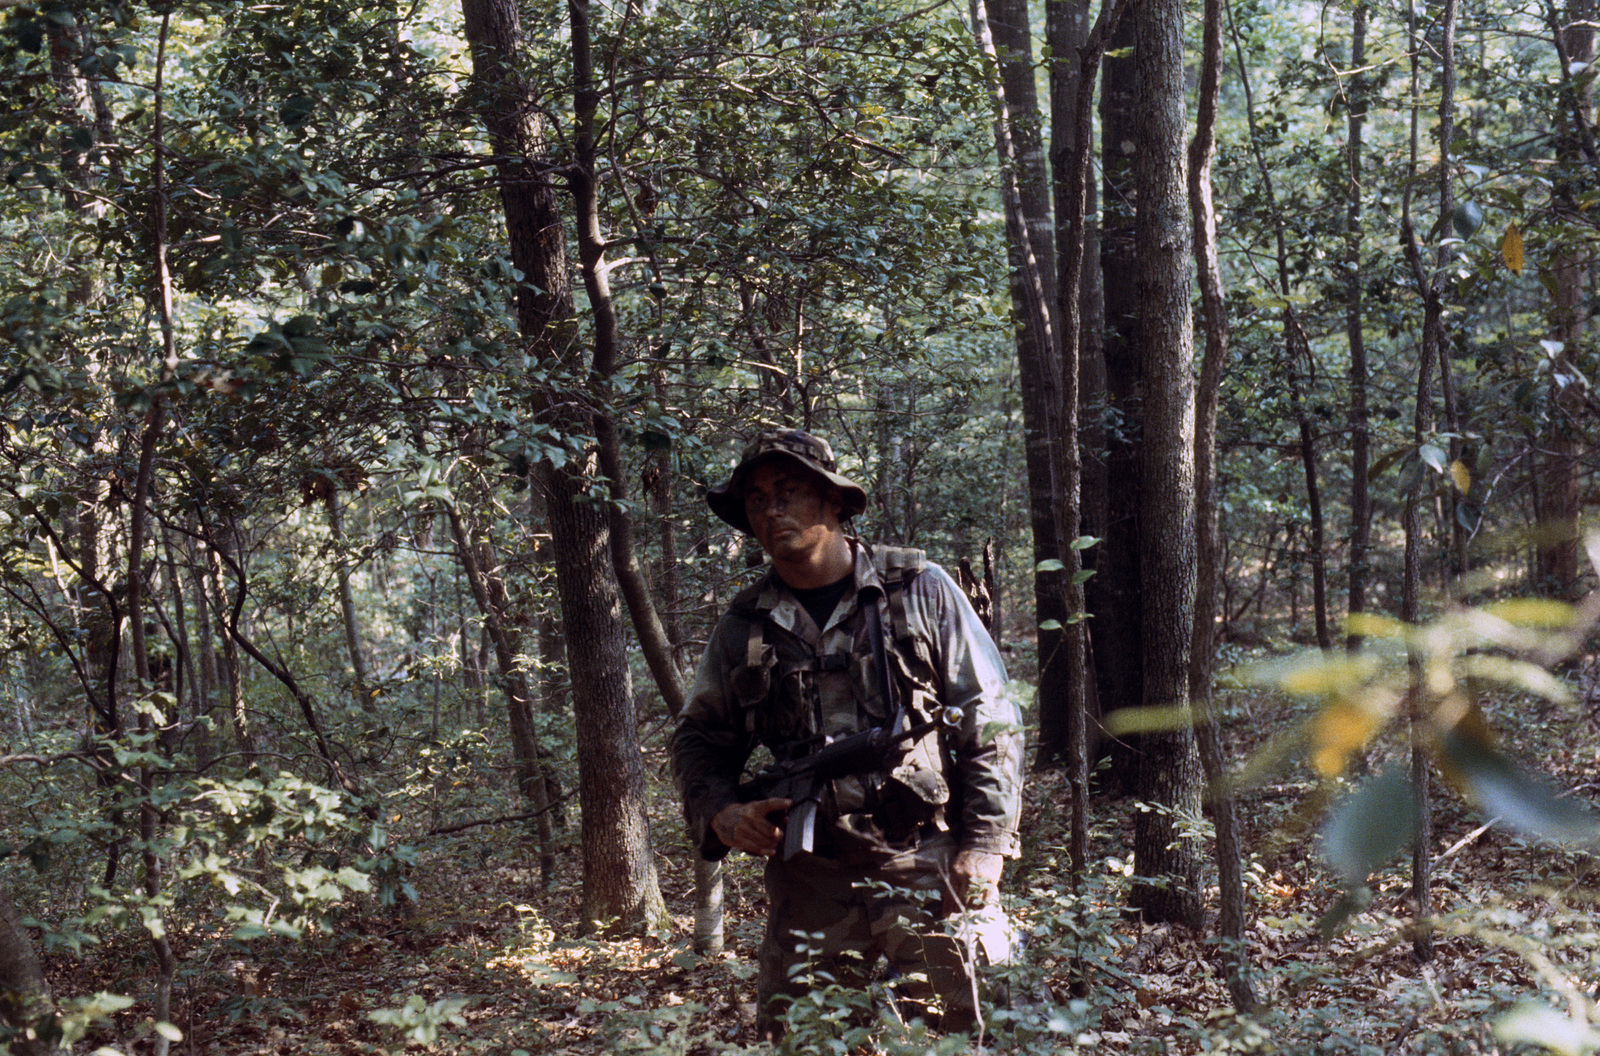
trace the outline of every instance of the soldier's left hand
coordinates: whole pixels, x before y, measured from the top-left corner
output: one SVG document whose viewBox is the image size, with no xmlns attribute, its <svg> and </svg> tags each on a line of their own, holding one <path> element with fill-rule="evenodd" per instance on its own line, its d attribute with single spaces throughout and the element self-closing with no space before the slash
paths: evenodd
<svg viewBox="0 0 1600 1056">
<path fill-rule="evenodd" d="M 950 915 L 967 908 L 976 908 L 998 899 L 998 887 L 1002 872 L 1004 859 L 1001 855 L 963 849 L 957 853 L 951 865 L 951 883 L 944 897 L 944 913 Z"/>
</svg>

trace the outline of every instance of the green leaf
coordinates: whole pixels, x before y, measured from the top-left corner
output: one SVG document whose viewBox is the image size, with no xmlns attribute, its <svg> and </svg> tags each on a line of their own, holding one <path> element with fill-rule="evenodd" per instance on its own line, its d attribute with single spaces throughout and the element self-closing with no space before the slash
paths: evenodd
<svg viewBox="0 0 1600 1056">
<path fill-rule="evenodd" d="M 1460 724 L 1443 737 L 1441 748 L 1448 773 L 1462 784 L 1479 808 L 1521 834 L 1536 838 L 1588 844 L 1600 837 L 1600 819 L 1580 800 L 1559 797 L 1548 783 L 1524 772 L 1465 726 Z"/>
<path fill-rule="evenodd" d="M 1477 204 L 1469 200 L 1464 200 L 1456 204 L 1453 211 L 1452 220 L 1454 228 L 1458 236 L 1463 239 L 1470 239 L 1482 226 L 1484 219 L 1483 211 Z"/>
<path fill-rule="evenodd" d="M 297 129 L 306 123 L 315 112 L 316 100 L 306 94 L 297 94 L 286 99 L 279 109 L 279 116 L 285 126 L 291 129 Z"/>
<path fill-rule="evenodd" d="M 1037 563 L 1035 567 L 1035 573 L 1059 572 L 1063 570 L 1065 566 L 1063 562 L 1058 559 L 1047 559 Z"/>
<path fill-rule="evenodd" d="M 1330 867 L 1349 885 L 1364 885 L 1368 876 L 1388 863 L 1410 840 L 1415 830 L 1417 817 L 1413 786 L 1404 772 L 1389 770 L 1341 798 L 1332 810 L 1321 833 L 1321 852 Z"/>
<path fill-rule="evenodd" d="M 1437 472 L 1446 472 L 1448 461 L 1448 455 L 1446 451 L 1433 444 L 1423 444 L 1418 450 L 1418 454 L 1422 461 Z"/>
</svg>

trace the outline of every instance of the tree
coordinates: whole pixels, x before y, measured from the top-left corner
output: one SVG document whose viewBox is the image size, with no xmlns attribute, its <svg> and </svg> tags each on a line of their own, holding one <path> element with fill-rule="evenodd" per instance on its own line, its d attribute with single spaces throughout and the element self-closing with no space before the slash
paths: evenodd
<svg viewBox="0 0 1600 1056">
<path fill-rule="evenodd" d="M 1050 181 L 1042 139 L 1042 121 L 1034 80 L 1032 37 L 1027 3 L 1010 0 L 975 0 L 974 25 L 984 50 L 994 64 L 994 140 L 1002 168 L 1002 193 L 1011 266 L 1011 299 L 1016 322 L 1016 353 L 1020 376 L 1034 567 L 1034 590 L 1039 656 L 1040 762 L 1066 758 L 1072 696 L 1068 681 L 1082 678 L 1082 670 L 1069 667 L 1063 575 L 1066 544 L 1058 518 L 1063 496 L 1063 446 L 1073 441 L 1063 430 L 1057 277 L 1050 216 Z"/>
<path fill-rule="evenodd" d="M 585 918 L 629 928 L 655 927 L 665 913 L 654 871 L 637 734 L 617 588 L 612 568 L 610 526 L 589 493 L 599 479 L 595 450 L 586 442 L 557 463 L 545 461 L 537 475 L 545 494 L 564 636 L 582 648 L 568 648 L 580 769 L 579 790 L 583 816 Z M 512 261 L 526 277 L 518 295 L 518 322 L 537 360 L 547 367 L 571 366 L 574 355 L 559 324 L 571 314 L 561 222 L 553 188 L 537 165 L 546 148 L 531 94 L 517 72 L 522 29 L 514 7 L 499 0 L 463 0 L 464 26 L 472 48 L 475 75 L 492 100 L 482 113 L 501 163 L 501 193 Z M 584 4 L 573 4 L 572 44 L 581 92 L 590 89 L 584 70 L 589 45 Z M 554 422 L 582 433 L 587 423 L 563 420 L 558 411 Z M 580 120 L 593 98 L 578 98 Z"/>
<path fill-rule="evenodd" d="M 47 1029 L 41 1029 L 53 1012 L 53 1002 L 49 985 L 21 915 L 5 891 L 0 890 L 0 1019 L 8 1029 L 8 1050 L 21 1056 L 32 1056 L 50 1051 L 55 1047 Z"/>
<path fill-rule="evenodd" d="M 1221 74 L 1222 2 L 1210 0 L 1205 4 L 1199 106 L 1188 156 L 1187 189 L 1203 315 L 1204 348 L 1196 395 L 1194 451 L 1195 495 L 1196 597 L 1189 677 L 1191 704 L 1211 710 L 1217 618 L 1218 522 L 1216 466 L 1217 408 L 1229 333 L 1217 248 L 1216 213 L 1211 179 Z M 1232 792 L 1227 786 L 1226 762 L 1214 716 L 1208 713 L 1195 715 L 1196 740 L 1211 801 L 1214 822 L 1220 910 L 1219 925 L 1227 985 L 1236 1010 L 1249 1011 L 1256 1004 L 1247 939 L 1247 907 L 1243 876 L 1243 846 Z"/>
<path fill-rule="evenodd" d="M 1063 550 L 1062 586 L 1068 623 L 1063 633 L 1066 657 L 1068 723 L 1065 754 L 1073 800 L 1071 851 L 1075 884 L 1083 877 L 1089 859 L 1089 764 L 1092 679 L 1079 529 L 1084 476 L 1080 427 L 1080 406 L 1085 364 L 1099 360 L 1100 289 L 1097 269 L 1084 267 L 1097 247 L 1097 230 L 1091 220 L 1089 166 L 1092 155 L 1093 84 L 1107 38 L 1122 17 L 1126 4 L 1105 5 L 1092 31 L 1086 27 L 1087 9 L 1060 2 L 1047 4 L 1047 21 L 1051 52 L 1052 157 L 1055 172 L 1056 248 L 1059 261 L 1059 316 L 1062 335 L 1062 480 L 1055 517 L 1068 544 Z"/>
<path fill-rule="evenodd" d="M 1189 289 L 1192 261 L 1191 228 L 1186 202 L 1185 155 L 1186 149 L 1181 6 L 1162 0 L 1135 0 L 1131 10 L 1135 34 L 1135 57 L 1141 88 L 1139 111 L 1144 135 L 1135 163 L 1137 245 L 1142 259 L 1138 292 L 1144 404 L 1140 453 L 1139 553 L 1145 706 L 1187 710 L 1195 598 L 1194 447 L 1195 428 Z M 1141 758 L 1141 785 L 1151 793 L 1157 807 L 1135 815 L 1135 869 L 1141 877 L 1170 877 L 1170 883 L 1136 885 L 1132 902 L 1156 920 L 1177 920 L 1199 927 L 1203 906 L 1195 841 L 1182 832 L 1183 819 L 1199 818 L 1200 764 L 1191 729 L 1183 727 L 1149 738 Z"/>
</svg>

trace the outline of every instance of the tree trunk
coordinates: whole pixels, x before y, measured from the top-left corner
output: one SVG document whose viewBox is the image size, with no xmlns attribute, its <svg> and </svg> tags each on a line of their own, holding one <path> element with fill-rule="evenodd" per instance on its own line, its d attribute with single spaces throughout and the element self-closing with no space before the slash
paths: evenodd
<svg viewBox="0 0 1600 1056">
<path fill-rule="evenodd" d="M 56 1045 L 40 1036 L 50 1032 L 38 1030 L 42 1020 L 54 1014 L 54 1005 L 49 986 L 22 917 L 4 889 L 0 891 L 0 1017 L 14 1032 L 9 1039 L 9 1051 L 20 1056 L 37 1056 L 56 1051 Z"/>
<path fill-rule="evenodd" d="M 345 537 L 340 497 L 336 488 L 331 488 L 326 500 L 330 534 L 334 547 L 336 583 L 346 644 L 352 667 L 354 683 L 352 688 L 353 698 L 358 706 L 369 709 L 372 705 L 369 674 L 365 660 L 347 556 L 344 550 Z"/>
<path fill-rule="evenodd" d="M 1195 418 L 1190 297 L 1191 230 L 1185 197 L 1185 86 L 1181 3 L 1170 0 L 1134 0 L 1135 58 L 1141 85 L 1142 141 L 1135 168 L 1138 205 L 1136 235 L 1143 266 L 1137 291 L 1143 309 L 1140 328 L 1145 379 L 1139 550 L 1141 581 L 1150 587 L 1142 602 L 1144 706 L 1188 709 L 1195 592 L 1194 453 Z M 1200 762 L 1192 729 L 1186 726 L 1146 738 L 1141 781 L 1156 809 L 1135 813 L 1135 872 L 1142 877 L 1167 877 L 1167 884 L 1136 884 L 1130 898 L 1151 919 L 1201 925 L 1203 911 L 1198 850 L 1183 829 L 1200 818 Z"/>
<path fill-rule="evenodd" d="M 1100 407 L 1106 427 L 1096 434 L 1102 446 L 1089 455 L 1101 464 L 1084 478 L 1102 489 L 1083 498 L 1086 531 L 1102 540 L 1091 555 L 1095 575 L 1086 582 L 1097 696 L 1103 713 L 1142 705 L 1145 697 L 1141 608 L 1144 600 L 1139 561 L 1141 474 L 1139 455 L 1144 417 L 1139 254 L 1134 228 L 1138 192 L 1133 178 L 1137 157 L 1148 145 L 1136 106 L 1142 88 L 1133 54 L 1136 16 L 1120 20 L 1104 60 L 1100 102 L 1102 193 L 1100 256 L 1105 317 L 1101 374 L 1084 376 L 1085 384 L 1104 381 L 1102 391 L 1085 396 Z M 1139 786 L 1141 737 L 1130 735 L 1109 742 L 1109 787 L 1124 794 L 1146 794 Z"/>
<path fill-rule="evenodd" d="M 537 473 L 544 489 L 572 691 L 578 753 L 583 856 L 583 919 L 636 931 L 656 927 L 665 917 L 649 840 L 646 782 L 640 755 L 618 588 L 613 571 L 612 540 L 606 515 L 590 494 L 600 475 L 593 449 L 570 450 L 564 466 L 542 463 Z M 537 160 L 546 148 L 533 97 L 516 70 L 522 29 L 512 0 L 462 0 L 465 33 L 485 102 L 480 111 L 495 152 L 512 262 L 527 278 L 518 291 L 518 325 L 542 363 L 575 366 L 572 348 L 557 346 L 558 322 L 573 315 L 559 206 Z M 570 3 L 574 69 L 590 69 L 587 3 Z M 593 86 L 585 80 L 578 85 L 577 109 L 593 116 Z M 569 437 L 580 437 L 591 422 L 558 420 L 554 423 Z"/>
<path fill-rule="evenodd" d="M 1581 511 L 1582 435 L 1573 420 L 1583 415 L 1586 392 L 1575 368 L 1585 331 L 1584 291 L 1588 283 L 1588 254 L 1579 244 L 1560 246 L 1551 265 L 1553 302 L 1549 314 L 1549 333 L 1559 349 L 1552 358 L 1548 396 L 1549 414 L 1545 436 L 1541 445 L 1537 515 L 1541 530 L 1536 555 L 1537 591 L 1573 601 L 1580 595 L 1579 572 L 1578 521 Z M 1553 3 L 1548 10 L 1552 39 L 1563 72 L 1563 93 L 1566 98 L 1556 137 L 1558 163 L 1563 174 L 1554 186 L 1555 212 L 1567 226 L 1582 224 L 1580 199 L 1587 194 L 1600 170 L 1589 114 L 1594 114 L 1593 78 L 1575 82 L 1572 70 L 1586 70 L 1595 57 L 1594 0 L 1569 0 L 1565 23 Z"/>
<path fill-rule="evenodd" d="M 1443 330 L 1443 291 L 1450 250 L 1443 237 L 1450 230 L 1454 209 L 1450 147 L 1453 139 L 1455 73 L 1454 64 L 1454 36 L 1458 8 L 1456 0 L 1446 0 L 1437 25 L 1440 86 L 1438 117 L 1437 221 L 1441 239 L 1431 263 L 1424 261 L 1412 220 L 1410 182 L 1402 202 L 1402 242 L 1417 285 L 1425 300 L 1412 438 L 1418 449 L 1432 437 L 1434 427 L 1432 383 L 1438 357 L 1447 354 Z M 1410 697 L 1411 769 L 1418 819 L 1412 854 L 1412 893 L 1416 916 L 1412 950 L 1420 961 L 1432 958 L 1431 907 L 1431 809 L 1430 776 L 1418 662 L 1413 658 L 1414 687 Z M 1423 547 L 1421 512 L 1425 475 L 1420 470 L 1404 505 L 1405 558 L 1401 619 L 1414 623 L 1420 619 Z M 1410 146 L 1411 169 L 1415 173 L 1420 137 L 1420 111 L 1414 107 L 1411 117 Z M 1421 87 L 1419 52 L 1413 52 L 1410 64 L 1413 93 Z M 1408 27 L 1413 47 L 1422 46 L 1414 9 Z"/>
<path fill-rule="evenodd" d="M 1055 163 L 1056 241 L 1060 276 L 1057 314 L 1061 327 L 1061 478 L 1056 519 L 1061 526 L 1065 625 L 1067 741 L 1064 754 L 1072 796 L 1070 850 L 1073 884 L 1076 889 L 1089 865 L 1089 698 L 1090 679 L 1085 597 L 1081 579 L 1082 551 L 1072 545 L 1079 533 L 1082 462 L 1078 431 L 1083 349 L 1091 330 L 1098 332 L 1096 312 L 1085 304 L 1098 300 L 1098 289 L 1085 291 L 1085 263 L 1092 240 L 1088 203 L 1088 173 L 1091 154 L 1093 85 L 1107 36 L 1126 6 L 1120 2 L 1106 6 L 1092 33 L 1086 30 L 1087 10 L 1076 3 L 1052 0 L 1046 6 L 1051 55 L 1052 152 Z"/>
<path fill-rule="evenodd" d="M 1201 296 L 1205 345 L 1196 402 L 1195 464 L 1196 486 L 1196 599 L 1189 684 L 1191 699 L 1207 713 L 1197 715 L 1195 731 L 1206 783 L 1212 791 L 1212 814 L 1216 836 L 1220 912 L 1219 931 L 1226 983 L 1237 1012 L 1250 1012 L 1256 1005 L 1247 940 L 1247 904 L 1243 879 L 1241 841 L 1233 798 L 1226 788 L 1226 763 L 1216 722 L 1211 712 L 1213 659 L 1216 645 L 1218 518 L 1216 490 L 1216 440 L 1218 397 L 1230 334 L 1217 250 L 1217 230 L 1211 175 L 1221 68 L 1221 36 L 1223 9 L 1221 0 L 1205 0 L 1199 100 L 1195 133 L 1189 149 L 1188 191 Z"/>
<path fill-rule="evenodd" d="M 1369 407 L 1367 354 L 1364 339 L 1365 316 L 1363 298 L 1363 177 L 1362 156 L 1364 123 L 1367 110 L 1367 75 L 1359 72 L 1350 80 L 1346 158 L 1348 169 L 1344 266 L 1346 270 L 1346 311 L 1345 324 L 1349 353 L 1351 461 L 1350 540 L 1347 574 L 1348 612 L 1353 615 L 1367 610 L 1366 589 L 1370 572 L 1368 565 L 1372 514 L 1368 483 L 1371 441 Z M 1357 71 L 1364 69 L 1368 6 L 1358 2 L 1352 16 L 1351 41 L 1351 66 Z M 1359 648 L 1360 636 L 1347 635 L 1347 649 Z"/>
<path fill-rule="evenodd" d="M 582 913 L 584 921 L 636 931 L 654 929 L 666 920 L 666 912 L 654 868 L 648 821 L 649 792 L 638 741 L 638 722 L 626 659 L 626 639 L 617 587 L 609 572 L 607 518 L 588 496 L 588 485 L 596 468 L 591 458 L 583 476 L 546 467 L 542 476 L 549 495 L 550 523 L 566 641 L 581 644 L 568 650 L 579 768 L 579 798 L 582 815 L 583 879 Z"/>
<path fill-rule="evenodd" d="M 595 129 L 597 99 L 586 1 L 570 2 L 577 100 L 576 165 L 569 182 L 573 190 L 582 278 L 594 320 L 594 350 L 591 376 L 606 396 L 619 364 L 617 319 L 604 257 L 605 241 L 600 227 Z M 611 500 L 607 505 L 613 570 L 649 668 L 670 713 L 677 715 L 684 706 L 686 693 L 667 632 L 659 617 L 635 547 L 632 508 L 618 435 L 606 400 L 602 399 L 592 419 L 600 466 Z"/>
<path fill-rule="evenodd" d="M 505 693 L 518 787 L 534 814 L 535 834 L 538 846 L 541 886 L 547 887 L 553 882 L 555 863 L 547 790 L 539 750 L 527 673 L 505 618 L 508 599 L 497 561 L 490 559 L 495 549 L 487 539 L 480 541 L 455 506 L 447 511 L 459 560 L 495 653 Z"/>
<path fill-rule="evenodd" d="M 1057 516 L 1061 504 L 1062 384 L 1055 312 L 1058 295 L 1050 223 L 1050 184 L 1040 137 L 1041 118 L 1035 86 L 1028 5 L 1020 0 L 973 0 L 973 18 L 980 45 L 996 65 L 992 87 L 995 98 L 994 139 L 1002 170 L 1001 195 L 1005 210 L 1013 310 L 1018 324 L 1015 341 L 1023 403 L 1024 448 L 1029 491 L 1038 645 L 1039 763 L 1067 758 L 1071 709 L 1064 596 L 1064 540 Z"/>
</svg>

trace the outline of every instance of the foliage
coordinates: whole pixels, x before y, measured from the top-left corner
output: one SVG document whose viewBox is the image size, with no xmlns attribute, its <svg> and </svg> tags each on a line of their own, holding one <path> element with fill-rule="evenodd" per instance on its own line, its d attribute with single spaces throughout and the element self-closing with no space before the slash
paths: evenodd
<svg viewBox="0 0 1600 1056">
<path fill-rule="evenodd" d="M 967 28 L 948 11 L 861 0 L 819 9 L 755 2 L 652 5 L 599 12 L 601 219 L 624 344 L 613 385 L 531 359 L 507 310 L 525 278 L 509 265 L 458 11 L 446 4 L 38 2 L 0 14 L 0 562 L 0 683 L 8 698 L 0 883 L 28 912 L 57 984 L 66 1042 L 122 1044 L 151 1010 L 114 995 L 149 993 L 153 938 L 174 940 L 184 977 L 203 989 L 215 955 L 250 964 L 360 947 L 361 927 L 474 950 L 407 916 L 458 899 L 484 917 L 546 897 L 527 874 L 505 699 L 445 513 L 464 510 L 503 584 L 517 663 L 548 682 L 532 724 L 562 813 L 573 748 L 558 645 L 542 627 L 556 605 L 532 467 L 578 457 L 589 441 L 537 411 L 575 405 L 617 424 L 630 481 L 668 483 L 638 538 L 685 660 L 741 579 L 739 541 L 709 517 L 698 497 L 757 424 L 785 420 L 823 431 L 874 498 L 862 534 L 923 547 L 948 564 L 995 538 L 1016 674 L 1031 670 L 1026 501 L 984 77 Z M 1460 207 L 1427 244 L 1443 247 L 1457 418 L 1421 440 L 1410 433 L 1420 290 L 1395 247 L 1401 204 L 1426 174 L 1407 165 L 1404 12 L 1379 6 L 1363 68 L 1351 64 L 1349 13 L 1245 1 L 1233 9 L 1242 71 L 1229 84 L 1217 177 L 1234 334 L 1223 400 L 1222 502 L 1229 620 L 1291 638 L 1310 540 L 1283 358 L 1282 309 L 1293 306 L 1308 340 L 1305 400 L 1331 494 L 1348 491 L 1345 311 L 1357 288 L 1372 358 L 1379 603 L 1399 594 L 1393 517 L 1414 482 L 1436 505 L 1426 563 L 1461 585 L 1451 533 L 1528 525 L 1548 440 L 1590 428 L 1569 406 L 1594 377 L 1592 340 L 1556 341 L 1547 324 L 1562 262 L 1594 254 L 1593 170 L 1558 138 L 1573 86 L 1555 63 L 1540 10 L 1470 10 L 1453 174 Z M 1542 662 L 1572 643 L 1523 598 L 1540 590 L 1511 567 L 1414 629 L 1369 620 L 1362 655 L 1268 669 L 1268 681 L 1314 702 L 1245 776 L 1280 772 L 1303 745 L 1337 805 L 1321 838 L 1354 926 L 1383 908 L 1384 869 L 1405 841 L 1408 787 L 1393 767 L 1350 785 L 1341 775 L 1394 747 L 1408 692 L 1424 689 L 1423 744 L 1481 809 L 1531 832 L 1589 836 L 1592 820 L 1510 763 L 1525 715 L 1489 722 L 1497 699 L 1574 705 Z M 1119 1017 L 1144 981 L 1120 965 L 1130 942 L 1110 877 L 1074 896 L 1032 881 L 1016 908 L 1032 932 L 990 1040 L 1018 1052 L 1146 1045 Z M 1244 1018 L 1154 1002 L 1171 1037 L 1200 1051 L 1370 1050 L 1362 1003 L 1334 967 L 1284 969 L 1283 1002 L 1315 989 L 1330 1001 L 1298 1022 L 1283 1009 Z M 1434 922 L 1538 966 L 1500 1037 L 1592 1048 L 1592 1012 L 1567 981 L 1586 956 L 1558 928 L 1512 943 L 1519 905 Z M 548 137 L 539 177 L 562 186 L 575 135 L 563 4 L 523 4 L 526 74 Z M 351 1019 L 411 1041 L 453 1037 L 483 1011 L 467 984 L 416 993 L 363 980 Z M 643 988 L 570 1014 L 614 1023 L 613 1048 L 735 1046 L 699 1018 L 728 1012 L 694 1000 L 656 1008 Z M 857 995 L 826 991 L 792 1013 L 796 1038 L 937 1046 L 847 1022 Z M 286 1030 L 317 1011 L 244 985 L 212 996 L 225 1014 Z M 1343 119 L 1364 98 L 1369 114 L 1358 227 L 1346 227 Z M 558 339 L 581 351 L 592 339 L 592 307 L 581 297 Z M 1507 1010 L 1510 984 L 1468 1010 L 1474 1023 Z M 1281 233 L 1291 288 L 1279 289 L 1272 259 Z M 143 584 L 141 626 L 128 622 L 131 579 Z M 472 879 L 488 871 L 499 885 L 474 902 Z M 147 859 L 164 867 L 157 892 L 143 884 Z M 739 980 L 697 967 L 722 992 Z M 1335 541 L 1351 526 L 1330 502 Z"/>
</svg>

